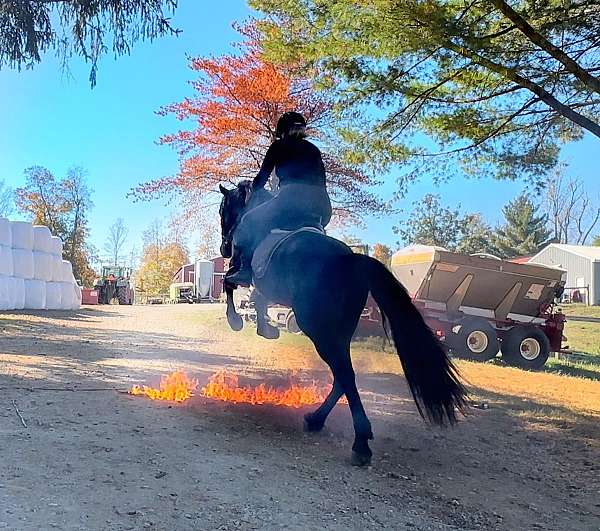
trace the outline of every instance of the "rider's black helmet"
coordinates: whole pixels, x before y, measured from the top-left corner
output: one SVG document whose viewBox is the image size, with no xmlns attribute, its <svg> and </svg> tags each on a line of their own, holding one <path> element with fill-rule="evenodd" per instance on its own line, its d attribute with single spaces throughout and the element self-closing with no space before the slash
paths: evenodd
<svg viewBox="0 0 600 531">
<path fill-rule="evenodd" d="M 286 137 L 291 137 L 304 138 L 306 135 L 305 131 L 307 124 L 305 118 L 300 113 L 292 111 L 284 113 L 279 119 L 277 123 L 275 136 L 279 139 Z"/>
</svg>

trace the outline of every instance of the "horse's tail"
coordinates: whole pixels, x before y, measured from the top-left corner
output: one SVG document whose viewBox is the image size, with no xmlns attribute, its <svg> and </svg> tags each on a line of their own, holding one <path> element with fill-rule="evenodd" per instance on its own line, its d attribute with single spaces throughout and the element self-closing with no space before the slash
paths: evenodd
<svg viewBox="0 0 600 531">
<path fill-rule="evenodd" d="M 381 262 L 365 255 L 355 255 L 362 261 L 368 272 L 369 289 L 381 311 L 384 327 L 390 331 L 403 368 L 404 373 L 419 412 L 422 417 L 437 425 L 454 424 L 457 420 L 457 411 L 465 412 L 468 393 L 460 381 L 458 373 L 442 344 L 427 325 L 403 286 Z"/>
</svg>

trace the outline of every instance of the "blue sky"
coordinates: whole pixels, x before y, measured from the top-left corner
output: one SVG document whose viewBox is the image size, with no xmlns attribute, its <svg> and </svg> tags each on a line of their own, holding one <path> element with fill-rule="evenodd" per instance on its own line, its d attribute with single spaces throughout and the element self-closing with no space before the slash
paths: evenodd
<svg viewBox="0 0 600 531">
<path fill-rule="evenodd" d="M 155 140 L 163 134 L 177 130 L 182 125 L 173 118 L 156 116 L 155 111 L 165 104 L 181 100 L 192 92 L 187 82 L 193 77 L 187 66 L 186 55 L 218 55 L 231 50 L 231 43 L 239 37 L 230 25 L 247 17 L 251 13 L 243 0 L 228 0 L 224 2 L 181 2 L 173 23 L 184 31 L 179 37 L 167 37 L 151 43 L 137 43 L 130 55 L 115 60 L 109 54 L 101 61 L 96 88 L 91 89 L 88 80 L 89 66 L 78 58 L 70 62 L 70 75 L 65 75 L 54 57 L 50 55 L 31 70 L 18 71 L 0 70 L 0 178 L 14 188 L 24 183 L 23 170 L 31 165 L 43 165 L 61 177 L 71 165 L 81 165 L 88 170 L 95 205 L 90 217 L 92 243 L 101 249 L 111 223 L 119 216 L 124 217 L 130 230 L 127 246 L 141 246 L 141 233 L 154 218 L 168 218 L 171 210 L 164 202 L 134 203 L 125 196 L 131 188 L 143 181 L 175 173 L 178 166 L 177 156 L 170 147 L 156 145 Z M 414 185 L 400 206 L 408 210 L 411 203 L 429 192 L 440 193 L 445 203 L 455 207 L 460 202 L 465 210 L 482 212 L 492 224 L 501 220 L 501 206 L 523 189 L 522 183 L 469 180 L 455 180 L 437 188 L 427 181 Z M 569 163 L 570 173 L 584 179 L 594 195 L 600 191 L 597 166 L 600 141 L 587 137 L 581 142 L 565 147 L 563 158 Z M 359 236 L 369 243 L 380 241 L 394 245 L 396 240 L 391 227 L 398 222 L 395 218 L 367 220 L 368 229 L 349 228 L 346 232 Z M 394 184 L 390 178 L 380 192 L 385 196 L 393 192 Z"/>
</svg>

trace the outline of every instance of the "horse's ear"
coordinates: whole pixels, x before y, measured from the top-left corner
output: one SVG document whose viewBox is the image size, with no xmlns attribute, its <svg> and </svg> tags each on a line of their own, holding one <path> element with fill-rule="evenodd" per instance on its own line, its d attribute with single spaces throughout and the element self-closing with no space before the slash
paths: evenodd
<svg viewBox="0 0 600 531">
<path fill-rule="evenodd" d="M 219 188 L 220 192 L 224 195 L 227 195 L 229 192 L 230 191 L 221 184 L 219 184 Z"/>
<path fill-rule="evenodd" d="M 247 202 L 249 201 L 253 191 L 252 184 L 251 182 L 247 182 L 249 183 L 245 183 L 245 203 L 249 203 Z"/>
</svg>

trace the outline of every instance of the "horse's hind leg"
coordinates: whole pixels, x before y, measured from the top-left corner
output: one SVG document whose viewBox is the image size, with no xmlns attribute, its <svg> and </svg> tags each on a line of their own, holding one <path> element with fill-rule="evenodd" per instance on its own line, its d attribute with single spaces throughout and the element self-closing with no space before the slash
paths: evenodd
<svg viewBox="0 0 600 531">
<path fill-rule="evenodd" d="M 305 429 L 312 431 L 317 431 L 322 428 L 326 418 L 341 396 L 345 393 L 352 414 L 355 436 L 352 452 L 351 461 L 353 465 L 360 466 L 370 465 L 372 453 L 367 442 L 373 438 L 371 425 L 363 406 L 356 385 L 355 376 L 350 357 L 350 341 L 343 342 L 339 341 L 334 342 L 314 340 L 315 345 L 321 357 L 331 368 L 334 378 L 334 384 L 332 390 L 326 400 L 316 411 L 305 416 Z"/>
<path fill-rule="evenodd" d="M 226 303 L 227 307 L 226 311 L 226 315 L 228 323 L 232 330 L 237 331 L 242 330 L 243 326 L 243 321 L 241 317 L 237 312 L 235 306 L 233 296 L 234 287 L 225 280 L 224 283 L 224 290 L 226 294 Z"/>
<path fill-rule="evenodd" d="M 269 323 L 267 314 L 268 302 L 264 296 L 257 291 L 254 303 L 257 319 L 257 334 L 267 339 L 277 339 L 280 335 L 279 329 Z"/>
<path fill-rule="evenodd" d="M 373 438 L 371 424 L 366 414 L 356 386 L 355 375 L 351 362 L 349 344 L 347 347 L 333 351 L 329 362 L 333 372 L 335 380 L 339 382 L 344 393 L 348 401 L 353 420 L 355 435 L 355 439 L 352 448 L 352 452 L 351 461 L 353 465 L 362 466 L 369 465 L 371 462 L 372 453 L 367 442 Z"/>
</svg>

